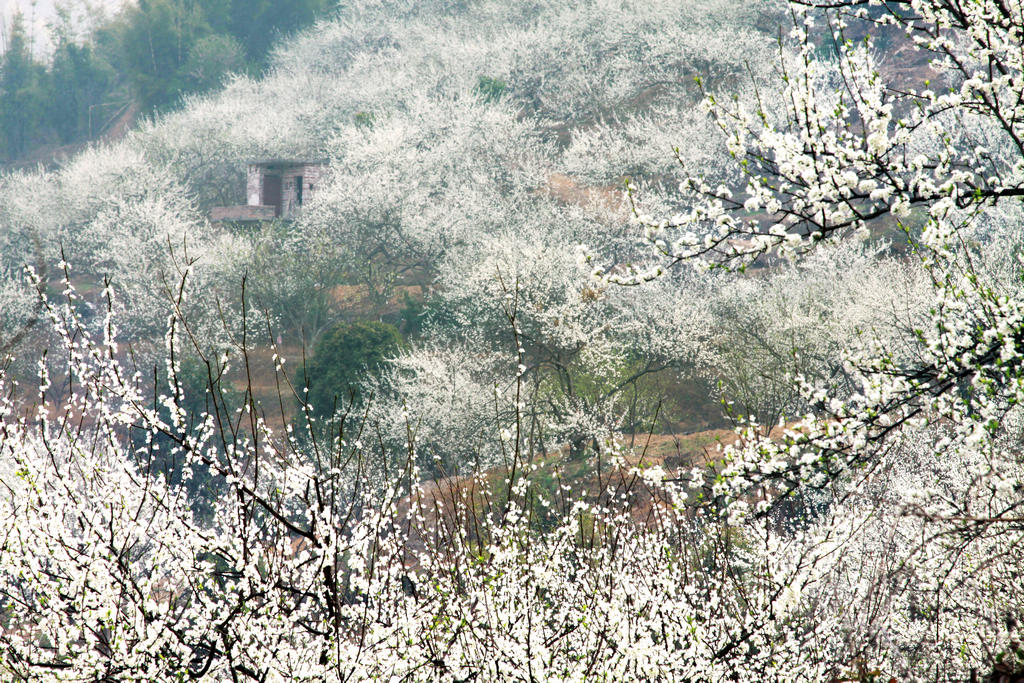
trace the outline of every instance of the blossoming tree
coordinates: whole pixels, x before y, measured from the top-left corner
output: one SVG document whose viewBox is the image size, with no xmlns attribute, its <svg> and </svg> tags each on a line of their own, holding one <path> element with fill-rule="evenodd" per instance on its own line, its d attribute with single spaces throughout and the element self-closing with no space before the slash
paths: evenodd
<svg viewBox="0 0 1024 683">
<path fill-rule="evenodd" d="M 824 510 L 842 509 L 865 525 L 851 539 L 864 563 L 852 584 L 849 566 L 829 580 L 827 571 L 812 602 L 849 614 L 848 638 L 865 649 L 855 656 L 884 672 L 914 678 L 967 679 L 997 661 L 1005 672 L 1019 669 L 1018 625 L 1024 605 L 1017 584 L 1020 564 L 1020 509 L 1024 501 L 1019 430 L 1024 338 L 1018 256 L 1024 179 L 1024 60 L 1024 16 L 1019 6 L 992 1 L 911 0 L 907 2 L 796 2 L 792 7 L 795 25 L 782 52 L 782 108 L 709 98 L 705 102 L 727 137 L 731 153 L 746 176 L 745 188 L 715 186 L 693 173 L 682 184 L 690 209 L 659 221 L 642 215 L 642 198 L 634 203 L 652 245 L 673 262 L 692 260 L 708 265 L 742 270 L 772 252 L 795 259 L 824 241 L 866 237 L 886 223 L 902 231 L 910 248 L 907 258 L 930 279 L 929 304 L 921 317 L 896 337 L 866 328 L 843 357 L 853 390 L 806 376 L 796 380 L 811 408 L 803 419 L 784 421 L 785 434 L 769 438 L 751 422 L 737 445 L 727 448 L 704 483 L 732 518 L 795 516 L 814 528 Z M 656 275 L 663 264 L 612 272 L 608 278 L 628 282 Z M 887 39 L 889 55 L 877 49 L 872 34 Z M 874 595 L 883 608 L 866 611 Z"/>
</svg>

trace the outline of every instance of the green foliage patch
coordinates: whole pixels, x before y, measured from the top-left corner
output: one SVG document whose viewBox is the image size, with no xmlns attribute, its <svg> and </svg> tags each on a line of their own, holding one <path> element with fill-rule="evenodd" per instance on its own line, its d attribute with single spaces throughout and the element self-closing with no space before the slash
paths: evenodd
<svg viewBox="0 0 1024 683">
<path fill-rule="evenodd" d="M 66 145 L 96 138 L 134 101 L 144 115 L 165 112 L 177 107 L 185 95 L 216 90 L 230 73 L 257 74 L 264 70 L 272 47 L 279 38 L 310 26 L 337 6 L 332 0 L 292 0 L 283 6 L 270 0 L 139 0 L 79 38 L 81 27 L 73 26 L 67 11 L 61 11 L 53 30 L 54 51 L 49 59 L 35 55 L 30 46 L 39 39 L 30 32 L 20 14 L 14 15 L 0 60 L 0 161 L 12 162 L 28 157 L 35 149 L 49 145 Z"/>
<path fill-rule="evenodd" d="M 507 84 L 501 79 L 480 75 L 477 84 L 473 90 L 487 102 L 493 102 L 499 100 L 505 93 L 507 89 Z"/>
<path fill-rule="evenodd" d="M 349 400 L 359 399 L 359 384 L 366 373 L 377 373 L 386 360 L 396 354 L 404 344 L 398 331 L 393 325 L 374 321 L 360 321 L 352 323 L 339 323 L 324 333 L 316 345 L 313 357 L 308 365 L 309 389 L 308 399 L 315 413 L 321 416 L 328 416 Z"/>
</svg>

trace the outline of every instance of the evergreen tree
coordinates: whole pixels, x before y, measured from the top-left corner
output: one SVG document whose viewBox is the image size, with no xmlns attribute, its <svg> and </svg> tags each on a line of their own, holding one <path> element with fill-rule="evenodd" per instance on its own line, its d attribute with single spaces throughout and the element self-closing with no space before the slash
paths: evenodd
<svg viewBox="0 0 1024 683">
<path fill-rule="evenodd" d="M 32 142 L 39 131 L 39 124 L 46 112 L 45 87 L 46 71 L 42 64 L 36 62 L 31 53 L 22 15 L 18 12 L 14 17 L 9 32 L 6 50 L 0 60 L 0 134 L 7 159 L 15 159 L 22 155 Z"/>
<path fill-rule="evenodd" d="M 263 66 L 274 43 L 280 35 L 288 34 L 310 26 L 331 8 L 330 0 L 295 0 L 289 3 L 286 9 L 272 0 L 205 0 L 207 4 L 216 5 L 230 4 L 230 24 L 228 29 L 242 44 L 250 61 L 256 66 Z"/>
<path fill-rule="evenodd" d="M 107 99 L 115 80 L 115 74 L 90 43 L 79 43 L 74 39 L 69 18 L 66 13 L 61 13 L 55 29 L 55 47 L 49 81 L 50 86 L 48 110 L 48 120 L 61 144 L 68 144 L 91 136 L 99 131 L 99 121 L 93 121 L 91 111 Z"/>
<path fill-rule="evenodd" d="M 246 63 L 243 48 L 233 36 L 222 34 L 211 34 L 200 39 L 196 42 L 184 67 L 184 82 L 188 91 L 200 93 L 213 90 L 219 86 L 227 74 L 245 71 Z"/>
<path fill-rule="evenodd" d="M 125 10 L 120 28 L 121 48 L 128 77 L 135 91 L 136 99 L 146 112 L 151 112 L 172 107 L 186 88 L 186 68 L 193 46 L 211 31 L 204 17 L 202 6 L 193 0 L 139 0 L 138 4 Z"/>
<path fill-rule="evenodd" d="M 139 0 L 138 4 L 125 10 L 119 29 L 124 66 L 135 90 L 137 99 L 145 111 L 152 112 L 172 108 L 183 93 L 208 91 L 217 86 L 227 73 L 264 67 L 270 49 L 278 37 L 308 27 L 329 8 L 328 0 L 295 0 L 285 9 L 270 0 Z"/>
</svg>

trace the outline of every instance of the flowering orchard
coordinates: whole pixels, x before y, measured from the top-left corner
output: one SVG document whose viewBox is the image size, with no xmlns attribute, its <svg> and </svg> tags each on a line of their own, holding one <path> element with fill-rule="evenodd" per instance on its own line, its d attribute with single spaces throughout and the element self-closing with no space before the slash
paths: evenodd
<svg viewBox="0 0 1024 683">
<path fill-rule="evenodd" d="M 747 177 L 745 187 L 714 186 L 698 175 L 686 176 L 680 189 L 691 199 L 690 209 L 663 221 L 642 215 L 642 198 L 633 202 L 651 244 L 671 262 L 695 260 L 706 266 L 741 270 L 771 251 L 795 259 L 825 241 L 868 235 L 880 224 L 894 225 L 906 234 L 909 261 L 930 279 L 928 306 L 908 319 L 902 333 L 867 328 L 843 351 L 844 383 L 797 375 L 794 382 L 810 406 L 805 416 L 784 418 L 785 436 L 768 439 L 749 417 L 740 442 L 724 450 L 713 472 L 698 475 L 730 520 L 775 518 L 796 506 L 812 528 L 823 510 L 843 509 L 864 524 L 847 542 L 859 546 L 866 565 L 819 583 L 812 603 L 849 615 L 849 640 L 866 646 L 862 661 L 887 674 L 932 680 L 967 679 L 995 668 L 1006 673 L 1021 670 L 1021 507 L 1024 502 L 1020 440 L 1024 322 L 1022 315 L 1020 246 L 1024 189 L 1024 16 L 1018 3 L 915 1 L 886 3 L 853 2 L 793 3 L 792 52 L 782 51 L 781 76 L 785 84 L 781 110 L 708 97 L 705 103 L 729 141 L 730 152 Z M 904 52 L 928 57 L 916 71 L 898 72 L 876 48 L 872 34 L 896 42 Z M 663 262 L 610 272 L 608 279 L 634 281 L 659 275 Z M 835 56 L 819 60 L 822 35 Z"/>
<path fill-rule="evenodd" d="M 615 451 L 608 455 L 610 470 L 590 494 L 538 482 L 520 430 L 501 435 L 512 467 L 496 480 L 481 476 L 420 483 L 411 455 L 399 473 L 376 477 L 371 451 L 339 421 L 333 438 L 318 443 L 310 410 L 304 422 L 274 435 L 250 395 L 241 410 L 229 413 L 213 392 L 210 411 L 194 422 L 183 412 L 175 356 L 190 340 L 186 321 L 172 317 L 167 342 L 169 391 L 154 397 L 139 376 L 119 365 L 113 316 L 108 313 L 99 336 L 84 328 L 75 310 L 79 298 L 67 280 L 63 304 L 44 300 L 44 308 L 69 358 L 74 388 L 59 406 L 42 397 L 34 412 L 24 412 L 8 398 L 3 403 L 3 551 L 0 566 L 5 674 L 19 680 L 516 680 L 551 679 L 678 680 L 734 676 L 815 680 L 824 675 L 834 618 L 806 625 L 800 599 L 818 563 L 845 558 L 843 529 L 791 538 L 763 522 L 732 530 L 688 505 L 689 488 L 664 481 L 660 470 L 629 467 Z M 211 517 L 201 520 L 192 507 L 187 484 L 199 476 L 216 492 Z M 636 519 L 635 503 L 647 499 L 652 515 Z M 210 372 L 223 370 L 220 359 L 209 359 Z"/>
<path fill-rule="evenodd" d="M 0 381 L 0 678 L 22 681 L 507 681 L 957 681 L 1010 679 L 1024 672 L 1024 461 L 1024 321 L 1021 252 L 1024 179 L 1024 7 L 1000 0 L 794 1 L 774 66 L 761 29 L 742 30 L 743 50 L 714 30 L 716 9 L 737 26 L 759 24 L 778 14 L 705 3 L 619 3 L 453 6 L 371 3 L 283 48 L 265 82 L 237 79 L 223 94 L 148 125 L 123 144 L 89 151 L 57 173 L 3 177 L 2 214 L 42 239 L 61 238 L 83 248 L 88 274 L 112 273 L 100 297 L 79 295 L 70 279 L 17 274 L 44 249 L 5 236 L 2 349 L 48 328 L 35 400 L 6 366 Z M 340 273 L 385 296 L 399 276 L 436 289 L 423 336 L 360 390 L 375 399 L 318 420 L 275 340 L 275 323 L 322 330 L 332 314 L 330 288 Z M 213 229 L 198 211 L 245 156 L 295 152 L 331 156 L 324 192 L 299 221 L 250 235 Z M 738 434 L 711 451 L 708 464 L 670 472 L 650 460 L 636 424 L 653 421 L 660 403 L 641 392 L 647 379 L 686 372 L 719 381 Z M 278 400 L 260 402 L 252 377 L 255 344 L 272 350 Z M 639 176 L 628 186 L 636 223 L 625 227 L 604 186 L 625 170 Z M 676 135 L 683 178 L 678 193 L 663 190 L 672 171 L 651 150 Z M 556 458 L 590 468 L 570 483 L 550 472 Z M 44 184 L 35 203 L 8 190 Z M 678 74 L 691 68 L 709 77 L 686 86 Z M 130 233 L 127 247 L 110 250 L 116 230 Z M 706 118 L 682 101 L 703 94 Z M 165 329 L 160 350 L 140 343 Z M 291 100 L 296 79 L 311 85 Z"/>
</svg>

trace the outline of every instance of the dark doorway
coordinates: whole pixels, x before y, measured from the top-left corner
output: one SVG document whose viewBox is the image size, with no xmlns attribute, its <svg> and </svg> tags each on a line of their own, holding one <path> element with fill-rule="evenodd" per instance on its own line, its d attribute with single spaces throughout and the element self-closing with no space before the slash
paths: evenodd
<svg viewBox="0 0 1024 683">
<path fill-rule="evenodd" d="M 275 216 L 281 216 L 282 194 L 282 179 L 280 175 L 274 175 L 266 174 L 263 179 L 263 194 L 261 200 L 262 206 L 275 206 Z"/>
</svg>

